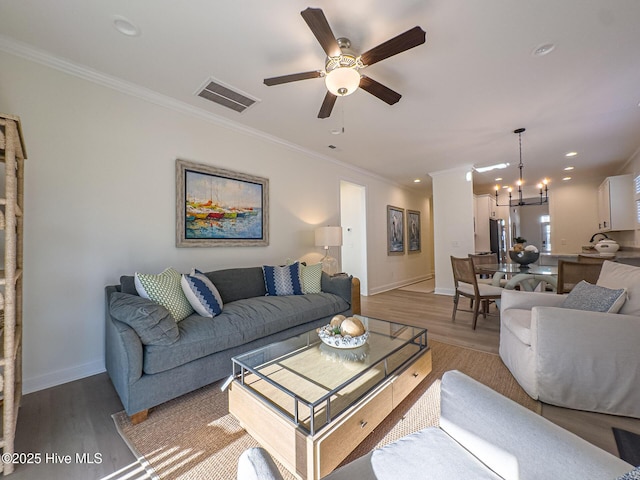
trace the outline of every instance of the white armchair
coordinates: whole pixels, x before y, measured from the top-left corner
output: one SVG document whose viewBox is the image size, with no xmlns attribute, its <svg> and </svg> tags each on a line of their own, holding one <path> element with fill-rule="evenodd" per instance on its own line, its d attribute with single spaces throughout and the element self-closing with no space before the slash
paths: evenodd
<svg viewBox="0 0 640 480">
<path fill-rule="evenodd" d="M 543 402 L 569 408 L 640 418 L 640 312 L 636 308 L 640 298 L 640 268 L 606 262 L 597 284 L 611 288 L 627 288 L 628 299 L 619 314 L 568 309 L 559 307 L 567 296 L 544 293 L 504 290 L 501 303 L 500 357 L 529 396 Z"/>
</svg>

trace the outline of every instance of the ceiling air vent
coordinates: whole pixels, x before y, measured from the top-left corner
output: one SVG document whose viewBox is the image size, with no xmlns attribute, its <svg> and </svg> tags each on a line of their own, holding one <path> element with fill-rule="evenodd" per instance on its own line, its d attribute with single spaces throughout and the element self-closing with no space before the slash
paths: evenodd
<svg viewBox="0 0 640 480">
<path fill-rule="evenodd" d="M 195 94 L 205 99 L 236 111 L 241 113 L 259 101 L 258 99 L 249 97 L 248 95 L 232 88 L 213 78 L 209 78 L 199 90 Z"/>
</svg>

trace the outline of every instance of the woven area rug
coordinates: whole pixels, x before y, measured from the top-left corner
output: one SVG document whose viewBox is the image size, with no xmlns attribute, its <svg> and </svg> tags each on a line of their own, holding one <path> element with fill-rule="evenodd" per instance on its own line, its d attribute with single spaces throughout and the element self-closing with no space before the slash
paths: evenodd
<svg viewBox="0 0 640 480">
<path fill-rule="evenodd" d="M 163 480 L 180 480 L 213 479 L 228 480 L 236 478 L 238 457 L 246 449 L 259 444 L 241 428 L 238 421 L 228 412 L 227 393 L 220 391 L 220 383 L 203 388 L 157 407 L 149 415 L 147 420 L 135 426 L 130 423 L 124 411 L 112 415 L 119 433 L 132 450 L 156 477 Z M 410 433 L 426 427 L 438 425 L 440 379 L 445 371 L 457 369 L 483 383 L 535 412 L 540 413 L 540 404 L 529 397 L 516 382 L 497 355 L 431 341 L 433 360 L 433 371 L 343 463 L 348 463 L 374 448 L 382 446 Z M 284 467 L 278 465 L 286 480 L 295 479 Z"/>
</svg>

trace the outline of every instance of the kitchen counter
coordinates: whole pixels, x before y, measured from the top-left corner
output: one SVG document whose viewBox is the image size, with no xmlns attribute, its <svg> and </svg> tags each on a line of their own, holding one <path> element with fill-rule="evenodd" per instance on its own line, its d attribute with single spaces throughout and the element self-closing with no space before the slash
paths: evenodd
<svg viewBox="0 0 640 480">
<path fill-rule="evenodd" d="M 540 254 L 539 265 L 557 265 L 558 260 L 574 261 L 578 261 L 578 255 L 583 255 L 596 258 L 604 258 L 610 260 L 632 265 L 640 266 L 640 249 L 625 247 L 621 247 L 621 249 L 617 251 L 613 257 L 609 255 L 601 255 L 594 249 L 577 253 L 564 253 L 544 252 Z"/>
</svg>

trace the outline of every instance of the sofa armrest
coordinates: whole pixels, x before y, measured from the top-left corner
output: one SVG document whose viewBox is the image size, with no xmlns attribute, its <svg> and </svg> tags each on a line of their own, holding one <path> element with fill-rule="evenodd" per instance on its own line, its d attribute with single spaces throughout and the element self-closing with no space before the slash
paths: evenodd
<svg viewBox="0 0 640 480">
<path fill-rule="evenodd" d="M 640 368 L 640 350 L 637 345 L 640 332 L 640 317 L 636 316 L 547 307 L 536 307 L 532 309 L 531 328 L 531 347 L 536 353 L 536 365 L 540 398 L 546 402 L 573 408 L 630 416 L 640 418 Z"/>
<path fill-rule="evenodd" d="M 556 425 L 480 383 L 457 371 L 451 371 L 444 374 L 441 385 L 441 410 L 440 427 L 487 466 L 506 480 L 522 480 L 551 478 L 576 479 L 593 479 L 614 478 L 630 470 L 632 466 Z"/>
<path fill-rule="evenodd" d="M 331 276 L 324 272 L 322 272 L 321 283 L 321 289 L 323 292 L 330 293 L 337 295 L 344 299 L 351 307 L 352 313 L 359 314 L 361 310 L 360 297 L 360 284 L 359 279 L 346 274 L 340 274 Z"/>
<path fill-rule="evenodd" d="M 502 293 L 501 298 L 501 305 L 500 307 L 501 313 L 509 309 L 518 309 L 529 310 L 536 306 L 560 306 L 567 296 L 541 292 L 531 292 L 505 289 Z"/>
<path fill-rule="evenodd" d="M 114 286 L 108 286 L 105 293 L 106 301 L 105 322 L 105 361 L 107 371 L 126 408 L 129 386 L 139 379 L 142 375 L 143 359 L 143 347 L 139 337 L 131 327 L 113 318 L 109 311 L 111 294 L 119 290 Z"/>
<path fill-rule="evenodd" d="M 360 284 L 360 280 L 356 277 L 352 277 L 351 296 L 351 309 L 353 314 L 360 315 L 361 313 L 361 301 Z"/>
</svg>

